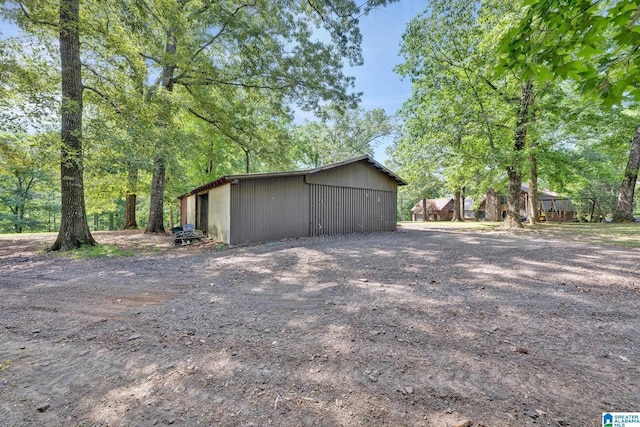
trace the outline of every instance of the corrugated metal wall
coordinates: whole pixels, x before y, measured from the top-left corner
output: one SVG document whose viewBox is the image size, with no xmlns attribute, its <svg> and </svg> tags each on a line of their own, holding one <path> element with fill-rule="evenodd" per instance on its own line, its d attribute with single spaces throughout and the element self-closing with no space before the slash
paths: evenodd
<svg viewBox="0 0 640 427">
<path fill-rule="evenodd" d="M 309 234 L 313 236 L 351 233 L 360 232 L 395 231 L 397 220 L 396 206 L 397 202 L 397 192 L 390 191 L 318 185 L 310 185 L 310 229 Z"/>
<path fill-rule="evenodd" d="M 259 179 L 243 179 L 231 185 L 230 244 L 251 242 L 270 241 L 288 238 L 308 236 L 309 230 L 309 191 L 304 181 L 304 176 L 300 176 L 265 178 Z"/>
<path fill-rule="evenodd" d="M 376 169 L 365 160 L 312 174 L 270 177 L 243 177 L 230 184 L 230 223 L 229 244 L 236 244 L 266 241 L 308 236 L 341 234 L 361 232 L 396 231 L 397 181 Z"/>
</svg>

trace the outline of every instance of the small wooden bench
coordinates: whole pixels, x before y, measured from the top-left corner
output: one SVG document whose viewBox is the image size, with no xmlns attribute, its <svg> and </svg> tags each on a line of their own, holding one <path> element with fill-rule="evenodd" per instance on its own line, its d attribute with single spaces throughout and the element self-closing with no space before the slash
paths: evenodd
<svg viewBox="0 0 640 427">
<path fill-rule="evenodd" d="M 174 232 L 174 240 L 173 245 L 177 246 L 179 242 L 182 246 L 191 244 L 195 240 L 201 240 L 207 236 L 203 232 L 203 231 L 195 229 L 192 224 L 184 224 L 186 225 L 182 228 L 179 227 L 171 230 Z"/>
</svg>

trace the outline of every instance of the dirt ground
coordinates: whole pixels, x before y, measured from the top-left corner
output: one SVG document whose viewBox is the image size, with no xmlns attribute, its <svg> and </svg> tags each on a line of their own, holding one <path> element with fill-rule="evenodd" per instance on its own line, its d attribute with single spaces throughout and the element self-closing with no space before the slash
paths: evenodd
<svg viewBox="0 0 640 427">
<path fill-rule="evenodd" d="M 134 249 L 134 256 L 78 259 L 40 251 L 45 242 L 53 243 L 55 235 L 0 237 L 0 425 L 5 426 L 384 426 L 601 426 L 602 411 L 640 412 L 640 250 L 589 244 L 536 233 L 456 230 L 419 230 L 404 226 L 400 232 L 299 239 L 220 250 L 210 243 L 172 248 L 171 237 L 125 232 L 94 235 L 101 242 L 119 243 Z"/>
</svg>

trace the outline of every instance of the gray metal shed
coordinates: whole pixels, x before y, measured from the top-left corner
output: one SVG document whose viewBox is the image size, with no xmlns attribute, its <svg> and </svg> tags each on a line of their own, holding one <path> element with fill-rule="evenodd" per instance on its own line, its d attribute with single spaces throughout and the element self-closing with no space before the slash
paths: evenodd
<svg viewBox="0 0 640 427">
<path fill-rule="evenodd" d="M 278 240 L 287 238 L 360 232 L 395 231 L 397 219 L 397 187 L 406 184 L 402 179 L 368 156 L 361 156 L 350 160 L 304 171 L 234 175 L 222 177 L 203 185 L 180 197 L 181 203 L 181 222 L 194 224 L 211 238 L 231 244 Z"/>
</svg>

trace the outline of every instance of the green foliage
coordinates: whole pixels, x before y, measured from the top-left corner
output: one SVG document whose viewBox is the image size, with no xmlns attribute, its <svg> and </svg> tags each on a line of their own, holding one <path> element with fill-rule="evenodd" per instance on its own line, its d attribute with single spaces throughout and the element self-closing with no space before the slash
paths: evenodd
<svg viewBox="0 0 640 427">
<path fill-rule="evenodd" d="M 401 112 L 404 127 L 389 152 L 401 175 L 418 184 L 410 191 L 414 193 L 450 195 L 455 188 L 465 187 L 467 194 L 481 194 L 489 188 L 499 188 L 504 178 L 504 169 L 509 166 L 522 163 L 521 153 L 515 152 L 513 139 L 517 106 L 512 100 L 519 98 L 520 80 L 512 78 L 504 78 L 492 81 L 491 71 L 494 65 L 495 34 L 500 32 L 515 8 L 499 2 L 476 3 L 461 1 L 435 1 L 430 3 L 426 11 L 411 21 L 404 35 L 401 51 L 406 61 L 397 67 L 396 71 L 413 82 L 412 96 L 405 103 Z M 435 184 L 441 187 L 440 191 L 429 190 Z"/>
<path fill-rule="evenodd" d="M 628 156 L 629 138 L 634 132 L 638 117 L 638 108 L 633 104 L 628 104 L 629 108 L 617 108 L 607 109 L 602 101 L 583 97 L 568 84 L 564 84 L 551 91 L 543 99 L 536 128 L 537 139 L 542 146 L 554 148 L 539 151 L 539 171 L 543 186 L 572 197 L 575 205 L 583 212 L 590 212 L 594 199 L 596 215 L 606 215 L 614 210 L 621 181 Z"/>
<path fill-rule="evenodd" d="M 423 197 L 448 196 L 457 188 L 464 187 L 467 195 L 478 198 L 489 188 L 506 191 L 504 167 L 517 167 L 528 179 L 527 156 L 534 155 L 538 162 L 539 186 L 569 195 L 585 212 L 596 199 L 596 212 L 612 212 L 628 151 L 628 143 L 637 123 L 637 106 L 628 102 L 621 108 L 607 109 L 613 89 L 603 100 L 585 98 L 573 90 L 573 85 L 562 82 L 568 78 L 580 79 L 579 74 L 564 74 L 572 67 L 581 67 L 578 62 L 557 62 L 566 68 L 557 76 L 538 57 L 527 55 L 539 48 L 543 54 L 553 55 L 557 47 L 579 42 L 573 35 L 587 33 L 600 43 L 589 48 L 582 44 L 584 59 L 598 46 L 604 46 L 605 39 L 622 26 L 598 34 L 599 23 L 594 27 L 583 26 L 603 11 L 599 4 L 562 2 L 556 9 L 547 1 L 531 3 L 525 9 L 518 4 L 496 0 L 480 3 L 457 1 L 431 1 L 426 11 L 411 21 L 404 36 L 401 51 L 406 61 L 395 69 L 402 76 L 412 79 L 413 92 L 402 108 L 403 128 L 390 150 L 390 155 L 400 174 L 412 183 L 403 193 L 412 195 L 414 203 Z M 536 78 L 535 108 L 532 112 L 533 122 L 527 125 L 527 143 L 522 150 L 514 150 L 514 134 L 517 130 L 515 119 L 518 105 L 512 102 L 520 97 L 519 86 L 531 78 Z M 542 29 L 537 23 L 556 13 L 576 16 L 576 20 L 553 21 Z M 600 70 L 611 78 L 617 65 L 612 62 L 608 70 Z M 551 14 L 532 21 L 532 13 L 542 11 Z M 603 2 L 616 11 L 625 2 Z M 573 24 L 580 26 L 575 34 L 565 27 Z M 586 16 L 576 12 L 586 4 Z M 512 50 L 507 63 L 504 48 Z M 544 37 L 547 45 L 535 45 Z M 627 29 L 637 21 L 627 20 Z M 622 14 L 629 18 L 629 9 Z"/>
<path fill-rule="evenodd" d="M 47 219 L 59 211 L 59 204 L 51 197 L 51 193 L 55 194 L 54 180 L 55 176 L 47 148 L 48 140 L 53 135 L 36 135 L 38 136 L 0 134 L 0 230 L 7 232 L 17 232 L 42 230 L 47 224 Z"/>
<path fill-rule="evenodd" d="M 323 108 L 318 114 L 320 120 L 306 123 L 296 127 L 293 131 L 297 144 L 292 155 L 303 165 L 309 167 L 317 167 L 366 154 L 373 155 L 373 150 L 379 142 L 393 131 L 393 126 L 390 119 L 382 109 L 366 110 L 349 108 L 343 105 L 332 104 Z"/>
<path fill-rule="evenodd" d="M 57 94 L 59 90 L 56 84 L 56 74 L 58 70 L 57 59 L 52 53 L 50 45 L 35 35 L 22 34 L 19 38 L 0 38 L 0 132 L 7 132 L 20 134 L 36 128 L 49 130 L 58 121 L 58 99 Z M 0 2 L 0 16 L 6 16 L 3 6 Z"/>
<path fill-rule="evenodd" d="M 548 0 L 534 1 L 528 0 L 525 12 L 516 25 L 503 35 L 500 45 L 502 55 L 501 70 L 505 73 L 518 72 L 544 83 L 554 79 L 574 81 L 584 94 L 600 96 L 609 108 L 625 99 L 640 100 L 640 55 L 637 48 L 640 43 L 640 25 L 638 20 L 640 4 L 637 0 L 612 0 L 598 1 Z"/>
</svg>

